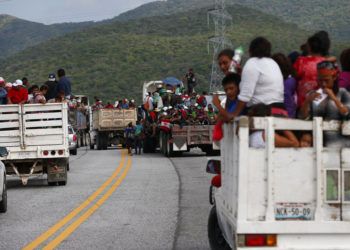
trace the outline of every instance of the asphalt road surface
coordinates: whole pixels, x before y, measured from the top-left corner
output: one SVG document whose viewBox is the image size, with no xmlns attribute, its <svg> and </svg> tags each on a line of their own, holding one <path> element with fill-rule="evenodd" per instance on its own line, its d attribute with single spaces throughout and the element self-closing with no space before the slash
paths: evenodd
<svg viewBox="0 0 350 250">
<path fill-rule="evenodd" d="M 26 187 L 22 186 L 19 180 L 10 177 L 8 181 L 8 212 L 0 215 L 0 249 L 153 249 L 209 249 L 207 234 L 207 220 L 210 209 L 208 198 L 208 189 L 211 176 L 205 173 L 205 165 L 208 159 L 198 152 L 192 152 L 184 157 L 168 159 L 158 154 L 127 156 L 124 150 L 112 149 L 105 151 L 89 151 L 85 149 L 80 149 L 77 156 L 71 157 L 67 186 L 48 187 L 45 178 L 31 179 Z"/>
</svg>

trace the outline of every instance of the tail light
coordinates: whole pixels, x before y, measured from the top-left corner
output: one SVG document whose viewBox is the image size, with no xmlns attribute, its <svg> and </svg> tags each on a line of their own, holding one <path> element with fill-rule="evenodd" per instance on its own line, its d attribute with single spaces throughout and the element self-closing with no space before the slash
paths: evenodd
<svg viewBox="0 0 350 250">
<path fill-rule="evenodd" d="M 77 137 L 74 133 L 73 137 L 73 141 L 76 142 L 77 141 Z"/>
<path fill-rule="evenodd" d="M 256 234 L 248 234 L 246 235 L 239 235 L 238 238 L 238 243 L 240 247 L 276 247 L 277 245 L 277 235 Z"/>
<path fill-rule="evenodd" d="M 42 152 L 44 153 L 43 154 L 44 156 L 48 156 L 49 154 L 50 153 L 46 150 Z"/>
<path fill-rule="evenodd" d="M 63 155 L 64 154 L 64 150 L 59 150 L 58 153 L 59 155 Z"/>
</svg>

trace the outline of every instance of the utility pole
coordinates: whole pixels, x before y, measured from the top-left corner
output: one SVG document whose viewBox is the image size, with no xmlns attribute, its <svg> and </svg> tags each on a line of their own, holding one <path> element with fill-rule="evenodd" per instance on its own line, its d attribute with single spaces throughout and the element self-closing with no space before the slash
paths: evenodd
<svg viewBox="0 0 350 250">
<path fill-rule="evenodd" d="M 210 92 L 221 90 L 221 83 L 223 76 L 219 67 L 217 63 L 217 57 L 221 50 L 228 48 L 232 48 L 233 46 L 232 42 L 226 36 L 227 26 L 232 23 L 232 17 L 226 10 L 226 0 L 214 0 L 214 9 L 208 10 L 208 26 L 210 26 L 210 21 L 212 21 L 215 29 L 215 33 L 214 36 L 210 37 L 208 43 L 208 53 L 212 48 L 213 55 L 213 59 L 211 76 L 210 83 Z"/>
</svg>

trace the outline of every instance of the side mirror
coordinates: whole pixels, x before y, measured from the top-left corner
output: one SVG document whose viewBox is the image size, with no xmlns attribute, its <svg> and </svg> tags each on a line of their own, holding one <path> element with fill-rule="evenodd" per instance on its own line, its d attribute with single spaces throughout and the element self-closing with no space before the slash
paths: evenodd
<svg viewBox="0 0 350 250">
<path fill-rule="evenodd" d="M 4 157 L 8 155 L 8 152 L 6 147 L 0 147 L 0 157 Z"/>
<path fill-rule="evenodd" d="M 209 160 L 207 164 L 206 171 L 207 173 L 214 174 L 220 174 L 221 172 L 221 161 L 219 160 Z"/>
</svg>

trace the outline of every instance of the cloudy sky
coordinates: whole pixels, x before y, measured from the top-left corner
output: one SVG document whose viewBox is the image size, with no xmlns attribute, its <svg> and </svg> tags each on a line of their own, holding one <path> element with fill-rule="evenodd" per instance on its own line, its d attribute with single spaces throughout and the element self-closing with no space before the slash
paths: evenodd
<svg viewBox="0 0 350 250">
<path fill-rule="evenodd" d="M 66 22 L 73 22 L 88 21 L 92 20 L 97 21 L 113 17 L 128 10 L 130 10 L 143 4 L 154 1 L 155 0 L 0 0 L 0 14 L 9 14 L 24 19 L 48 24 Z"/>
</svg>

